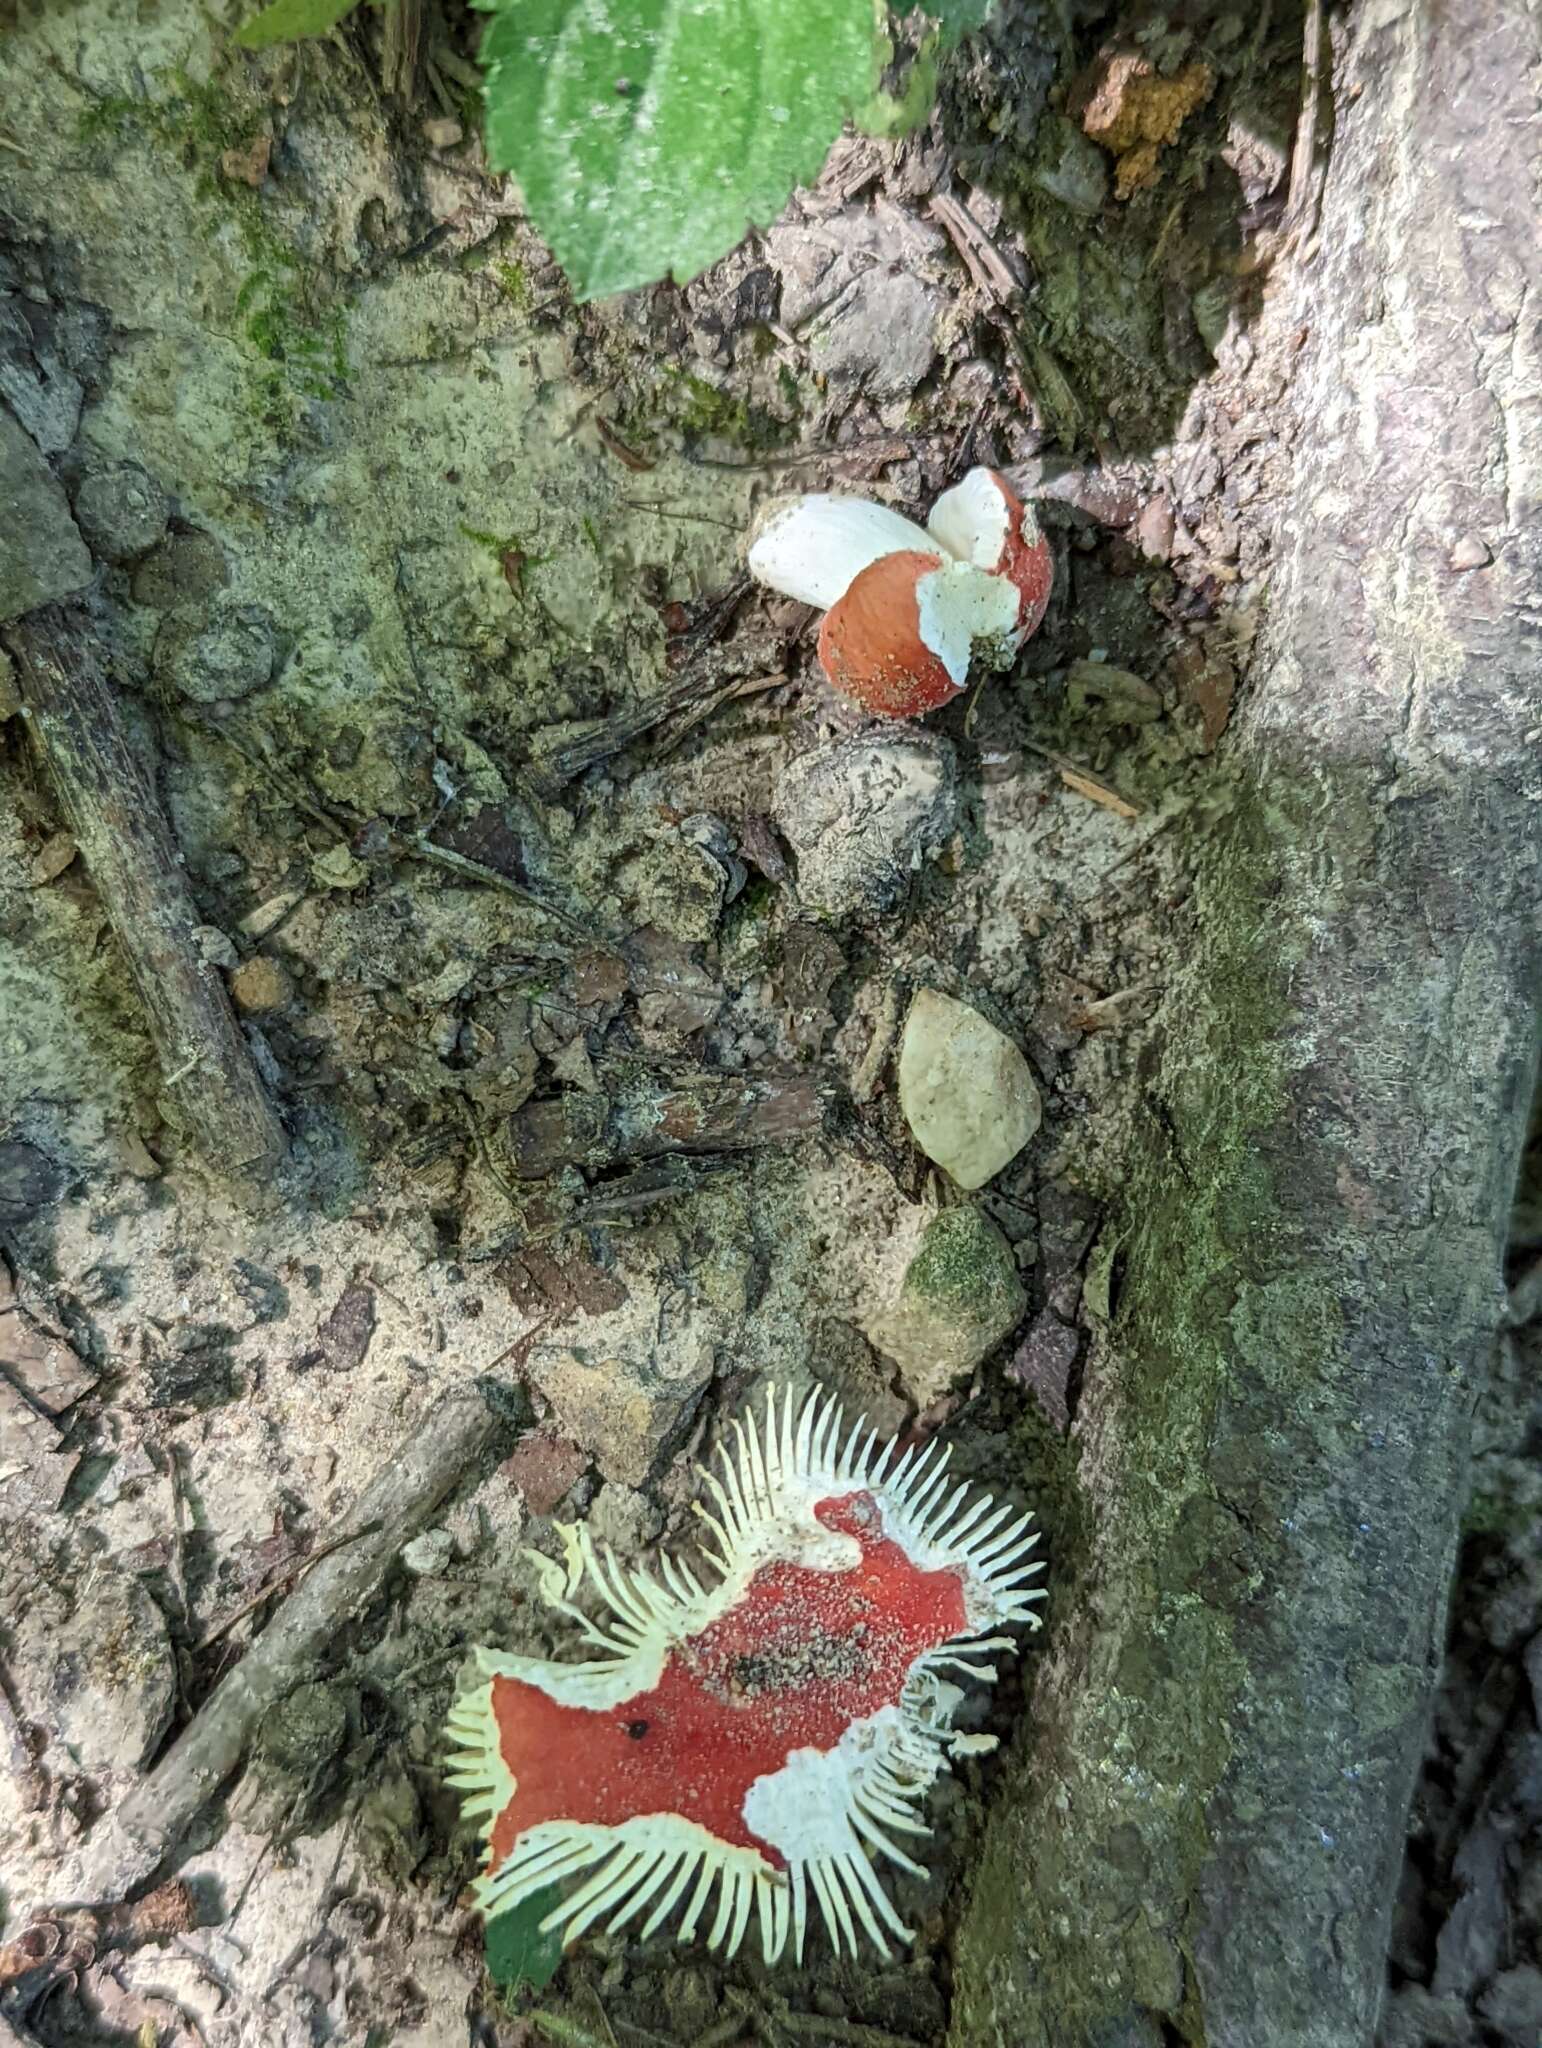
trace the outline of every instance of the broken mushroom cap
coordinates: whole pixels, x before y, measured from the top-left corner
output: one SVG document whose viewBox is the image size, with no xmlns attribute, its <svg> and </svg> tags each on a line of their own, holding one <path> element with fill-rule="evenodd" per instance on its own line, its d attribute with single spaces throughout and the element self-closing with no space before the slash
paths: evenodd
<svg viewBox="0 0 1542 2048">
<path fill-rule="evenodd" d="M 733 1956 L 756 1916 L 764 1963 L 803 1956 L 808 1920 L 822 1917 L 837 1956 L 868 1940 L 885 1960 L 912 1937 L 878 1874 L 879 1857 L 921 1878 L 927 1872 L 893 1837 L 928 1834 L 918 1809 L 951 1760 L 994 1748 L 995 1738 L 954 1727 L 965 1697 L 958 1680 L 994 1681 L 996 1652 L 1016 1649 L 1005 1628 L 1036 1625 L 1032 1516 L 950 1480 L 938 1439 L 902 1450 L 818 1388 L 801 1403 L 790 1388 L 768 1389 L 763 1419 L 736 1420 L 702 1505 L 704 1573 L 666 1554 L 653 1572 L 597 1551 L 585 1523 L 558 1527 L 564 1562 L 534 1555 L 540 1591 L 588 1653 L 565 1661 L 480 1649 L 477 1674 L 448 1717 L 455 1753 L 450 1774 L 487 1845 L 476 1900 L 493 1917 L 546 1893 L 540 1929 L 572 1943 L 597 1923 L 615 1933 L 632 1921 L 644 1942 L 679 1913 L 678 1936 Z"/>
<path fill-rule="evenodd" d="M 1052 579 L 1052 553 L 1033 513 L 997 471 L 978 466 L 936 500 L 927 524 L 931 538 L 957 559 L 1008 579 L 1019 593 L 1018 644 L 1027 639 L 1040 623 L 1048 602 Z"/>
<path fill-rule="evenodd" d="M 819 660 L 832 685 L 878 716 L 901 718 L 917 717 L 949 701 L 963 689 L 976 651 L 995 667 L 1008 665 L 1018 646 L 1019 595 L 1011 581 L 934 552 L 909 548 L 883 556 L 864 569 L 826 614 L 819 638 Z"/>
<path fill-rule="evenodd" d="M 933 550 L 935 543 L 923 528 L 886 506 L 860 498 L 817 494 L 773 499 L 754 522 L 746 563 L 755 579 L 800 602 L 827 609 L 842 597 L 860 574 L 882 558 L 898 551 Z"/>
</svg>

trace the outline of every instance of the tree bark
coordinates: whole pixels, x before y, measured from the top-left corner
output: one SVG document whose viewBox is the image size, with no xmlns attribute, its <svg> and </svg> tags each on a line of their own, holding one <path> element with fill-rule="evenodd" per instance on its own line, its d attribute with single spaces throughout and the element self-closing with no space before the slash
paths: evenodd
<svg viewBox="0 0 1542 2048">
<path fill-rule="evenodd" d="M 1502 1309 L 1501 1249 L 1536 1060 L 1542 824 L 1542 690 L 1537 671 L 1539 396 L 1533 173 L 1540 24 L 1524 0 L 1363 5 L 1334 27 L 1335 142 L 1314 254 L 1302 265 L 1295 463 L 1253 697 L 1233 734 L 1236 804 L 1196 864 L 1196 948 L 1167 992 L 1172 1034 L 1147 1094 L 1154 1113 L 1144 1163 L 1127 1194 L 1116 1318 L 1082 1396 L 1077 1491 L 1060 1524 L 1048 1642 L 1008 1792 L 993 1812 L 957 1951 L 953 2047 L 1195 2042 L 1214 2048 L 1362 2048 L 1374 2037 L 1407 1811 L 1439 1662 L 1472 1413 Z"/>
</svg>

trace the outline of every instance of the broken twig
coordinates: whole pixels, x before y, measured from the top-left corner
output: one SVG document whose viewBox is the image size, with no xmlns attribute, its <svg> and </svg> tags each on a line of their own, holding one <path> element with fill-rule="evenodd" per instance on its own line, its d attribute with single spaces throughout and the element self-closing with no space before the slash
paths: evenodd
<svg viewBox="0 0 1542 2048">
<path fill-rule="evenodd" d="M 304 1577 L 242 1660 L 228 1672 L 157 1767 L 118 1808 L 102 1819 L 87 1845 L 80 1895 L 95 1901 L 116 1901 L 144 1882 L 175 1849 L 192 1820 L 237 1767 L 262 1717 L 319 1664 L 325 1652 L 408 1540 L 423 1527 L 470 1466 L 519 1419 L 504 1385 L 480 1379 L 445 1393 L 370 1482 L 336 1536 L 329 1554 Z"/>
<path fill-rule="evenodd" d="M 570 1092 L 554 1100 L 527 1103 L 507 1121 L 506 1138 L 511 1167 L 523 1179 L 542 1179 L 570 1165 L 595 1170 L 623 1160 L 738 1150 L 788 1143 L 822 1126 L 828 1109 L 829 1093 L 805 1075 L 751 1079 L 704 1074 L 672 1085 L 649 1076 L 639 1077 L 611 1096 Z"/>
<path fill-rule="evenodd" d="M 193 935 L 200 922 L 154 783 L 128 741 L 113 689 L 94 650 L 85 617 L 76 608 L 57 605 L 36 610 L 10 627 L 6 640 L 16 659 L 27 727 L 49 771 L 92 881 L 129 965 L 161 1064 L 167 1096 L 212 1165 L 253 1176 L 271 1172 L 286 1151 L 283 1129 L 267 1096 L 217 970 L 202 957 Z"/>
</svg>

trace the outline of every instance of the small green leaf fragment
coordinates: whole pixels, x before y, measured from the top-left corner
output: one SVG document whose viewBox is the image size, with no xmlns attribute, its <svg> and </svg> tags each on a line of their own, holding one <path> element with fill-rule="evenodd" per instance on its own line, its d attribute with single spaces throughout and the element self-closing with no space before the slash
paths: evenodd
<svg viewBox="0 0 1542 2048">
<path fill-rule="evenodd" d="M 508 1992 L 524 1985 L 540 1991 L 554 1976 L 563 1956 L 560 1933 L 541 1934 L 539 1923 L 560 1901 L 561 1889 L 554 1885 L 535 1893 L 515 1907 L 488 1921 L 484 1933 L 484 1949 L 488 1972 L 501 1991 Z"/>
<path fill-rule="evenodd" d="M 584 0 L 495 0 L 483 44 L 489 161 L 516 176 L 532 219 L 583 299 L 635 288 L 667 276 L 686 281 L 734 247 L 751 224 L 766 226 L 778 215 L 794 185 L 816 177 L 850 107 L 869 96 L 875 81 L 872 0 L 612 0 L 606 9 Z"/>
<path fill-rule="evenodd" d="M 323 34 L 343 20 L 357 4 L 359 0 L 274 0 L 236 32 L 237 45 L 249 49 L 266 49 L 282 42 Z"/>
</svg>

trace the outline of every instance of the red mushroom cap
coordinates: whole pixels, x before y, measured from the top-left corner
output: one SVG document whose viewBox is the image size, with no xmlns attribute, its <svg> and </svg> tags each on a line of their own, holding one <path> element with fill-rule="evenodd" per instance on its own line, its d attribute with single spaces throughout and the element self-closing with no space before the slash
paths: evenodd
<svg viewBox="0 0 1542 2048">
<path fill-rule="evenodd" d="M 997 666 L 1015 650 L 1019 604 L 1010 582 L 939 554 L 902 550 L 882 557 L 860 573 L 826 615 L 819 635 L 819 659 L 831 684 L 877 715 L 900 718 L 917 717 L 947 702 L 964 688 L 976 642 L 984 642 L 987 658 Z"/>
</svg>

